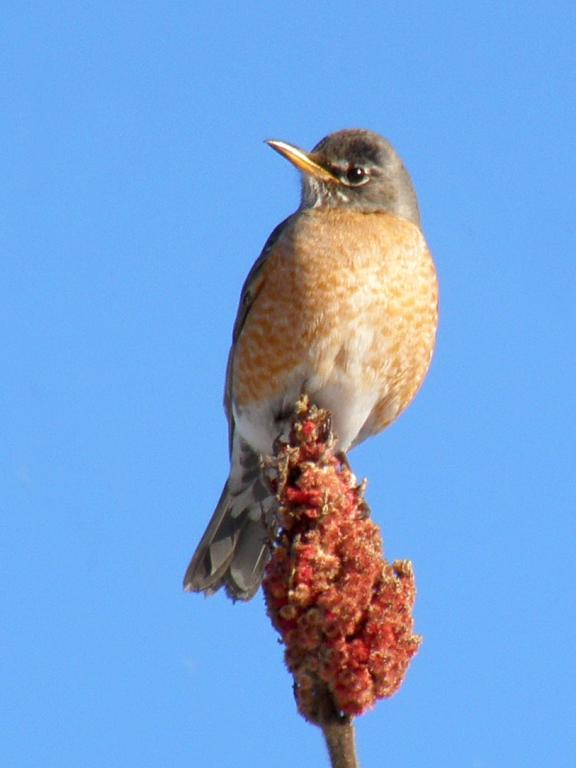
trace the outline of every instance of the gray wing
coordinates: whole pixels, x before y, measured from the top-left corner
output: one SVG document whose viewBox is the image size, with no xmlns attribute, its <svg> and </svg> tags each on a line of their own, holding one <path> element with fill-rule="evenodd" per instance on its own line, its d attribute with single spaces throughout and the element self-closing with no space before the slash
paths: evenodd
<svg viewBox="0 0 576 768">
<path fill-rule="evenodd" d="M 229 451 L 231 456 L 232 452 L 235 426 L 232 409 L 232 378 L 233 358 L 236 344 L 250 310 L 264 284 L 264 280 L 261 271 L 263 266 L 267 259 L 272 248 L 282 235 L 296 214 L 294 213 L 279 224 L 272 232 L 268 238 L 259 256 L 253 265 L 243 285 L 236 317 L 233 329 L 233 339 L 227 362 L 225 390 L 224 397 L 224 405 L 229 427 Z"/>
<path fill-rule="evenodd" d="M 269 558 L 271 533 L 275 530 L 275 499 L 261 473 L 259 455 L 236 434 L 232 407 L 232 373 L 234 349 L 252 305 L 264 284 L 262 268 L 271 250 L 292 218 L 292 215 L 275 228 L 247 277 L 243 287 L 233 333 L 233 343 L 228 359 L 224 403 L 229 426 L 229 439 L 231 462 L 231 472 L 211 520 L 197 548 L 184 577 L 184 588 L 189 591 L 200 591 L 211 594 L 223 586 L 232 599 L 249 600 L 259 588 L 265 566 Z"/>
</svg>

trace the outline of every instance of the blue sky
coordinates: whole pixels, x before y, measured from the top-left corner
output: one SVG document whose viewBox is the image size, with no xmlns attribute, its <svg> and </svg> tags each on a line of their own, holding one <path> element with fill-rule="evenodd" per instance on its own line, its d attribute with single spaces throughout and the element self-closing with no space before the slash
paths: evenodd
<svg viewBox="0 0 576 768">
<path fill-rule="evenodd" d="M 309 147 L 328 132 L 345 127 L 368 127 L 391 138 L 412 172 L 441 281 L 441 327 L 433 369 L 415 404 L 391 430 L 358 448 L 350 458 L 358 475 L 369 477 L 368 497 L 391 558 L 412 558 L 418 583 L 417 629 L 426 638 L 400 693 L 357 722 L 362 766 L 567 767 L 573 765 L 576 620 L 574 592 L 576 410 L 575 12 L 573 3 L 418 3 L 350 2 L 230 3 L 213 2 L 5 3 L 1 28 L 0 341 L 5 363 L 0 387 L 1 623 L 0 758 L 10 768 L 250 766 L 325 766 L 321 735 L 297 716 L 281 652 L 259 596 L 246 605 L 182 594 L 181 577 L 227 474 L 226 428 L 221 403 L 226 356 L 241 283 L 270 230 L 297 205 L 297 173 L 261 142 L 271 136 Z"/>
</svg>

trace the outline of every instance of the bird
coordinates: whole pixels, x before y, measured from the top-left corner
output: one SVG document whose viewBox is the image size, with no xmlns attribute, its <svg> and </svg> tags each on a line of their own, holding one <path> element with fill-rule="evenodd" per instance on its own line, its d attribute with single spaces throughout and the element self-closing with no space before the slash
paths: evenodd
<svg viewBox="0 0 576 768">
<path fill-rule="evenodd" d="M 230 473 L 215 510 L 184 576 L 184 590 L 212 594 L 222 587 L 233 600 L 250 600 L 259 589 L 271 549 L 271 531 L 275 530 L 276 500 L 263 474 L 262 459 L 272 454 L 277 438 L 287 434 L 296 403 L 303 393 L 317 406 L 329 410 L 339 452 L 344 453 L 391 425 L 413 400 L 428 371 L 435 346 L 438 318 L 438 282 L 434 262 L 422 231 L 418 200 L 410 175 L 390 142 L 378 134 L 365 129 L 345 129 L 327 135 L 309 152 L 281 140 L 267 140 L 267 144 L 297 168 L 301 176 L 301 205 L 273 230 L 246 279 L 241 292 L 227 367 L 224 402 L 229 428 Z"/>
</svg>

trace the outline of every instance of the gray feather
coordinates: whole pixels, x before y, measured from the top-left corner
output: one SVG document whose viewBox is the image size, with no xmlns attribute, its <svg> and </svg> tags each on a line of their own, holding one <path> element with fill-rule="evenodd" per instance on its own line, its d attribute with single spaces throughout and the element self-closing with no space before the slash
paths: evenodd
<svg viewBox="0 0 576 768">
<path fill-rule="evenodd" d="M 261 472 L 259 457 L 242 441 L 234 452 L 235 457 L 230 478 L 226 484 L 211 520 L 197 548 L 184 577 L 184 590 L 212 594 L 223 586 L 232 599 L 249 600 L 259 588 L 265 566 L 269 558 L 271 539 L 274 534 L 276 501 Z"/>
<path fill-rule="evenodd" d="M 233 599 L 249 600 L 258 589 L 269 555 L 271 538 L 275 535 L 275 498 L 261 472 L 259 455 L 236 434 L 232 405 L 232 375 L 235 344 L 242 331 L 247 316 L 262 285 L 261 274 L 262 268 L 272 248 L 295 216 L 291 215 L 274 229 L 245 281 L 241 294 L 233 334 L 233 341 L 227 365 L 224 405 L 229 427 L 229 444 L 231 459 L 230 477 L 224 488 L 214 513 L 184 576 L 184 590 L 212 594 L 223 586 Z"/>
</svg>

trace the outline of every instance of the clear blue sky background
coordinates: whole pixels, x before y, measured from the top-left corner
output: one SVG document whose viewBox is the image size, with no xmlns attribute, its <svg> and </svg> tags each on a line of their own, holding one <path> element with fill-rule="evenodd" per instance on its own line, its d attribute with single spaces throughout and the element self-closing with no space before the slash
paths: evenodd
<svg viewBox="0 0 576 768">
<path fill-rule="evenodd" d="M 226 356 L 241 283 L 269 232 L 298 203 L 297 173 L 261 142 L 271 136 L 309 147 L 331 130 L 360 126 L 380 131 L 394 142 L 413 174 L 442 285 L 441 331 L 432 372 L 416 403 L 391 430 L 359 448 L 350 458 L 358 475 L 369 477 L 369 499 L 385 536 L 388 557 L 413 559 L 418 581 L 417 628 L 426 639 L 400 693 L 357 722 L 362 768 L 390 765 L 485 768 L 575 765 L 575 585 L 576 124 L 576 15 L 573 2 L 234 2 L 183 2 L 5 2 L 0 30 L 2 179 L 0 185 L 1 513 L 0 762 L 9 768 L 127 768 L 327 765 L 320 733 L 298 718 L 281 652 L 259 597 L 246 605 L 182 594 L 181 577 L 227 474 L 226 428 L 221 403 Z"/>
</svg>

